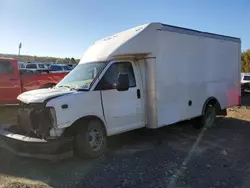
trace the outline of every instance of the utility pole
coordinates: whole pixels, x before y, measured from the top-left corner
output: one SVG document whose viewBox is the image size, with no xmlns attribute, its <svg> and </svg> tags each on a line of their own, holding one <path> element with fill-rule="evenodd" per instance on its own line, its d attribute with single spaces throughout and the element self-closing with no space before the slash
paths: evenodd
<svg viewBox="0 0 250 188">
<path fill-rule="evenodd" d="M 20 51 L 22 47 L 22 44 L 21 41 L 19 45 L 18 56 L 20 56 Z"/>
</svg>

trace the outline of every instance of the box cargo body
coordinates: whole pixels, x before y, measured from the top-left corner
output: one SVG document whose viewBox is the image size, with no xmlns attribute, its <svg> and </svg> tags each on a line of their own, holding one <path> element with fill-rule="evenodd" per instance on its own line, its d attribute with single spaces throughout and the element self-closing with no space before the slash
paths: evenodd
<svg viewBox="0 0 250 188">
<path fill-rule="evenodd" d="M 203 34 L 192 31 L 182 32 L 177 28 L 175 33 L 167 25 L 159 33 L 158 51 L 156 55 L 155 78 L 154 82 L 156 86 L 155 100 L 156 102 L 155 106 L 157 114 L 158 126 L 162 126 L 166 124 L 174 123 L 181 120 L 184 120 L 198 116 L 202 114 L 202 109 L 205 101 L 211 97 L 215 97 L 219 102 L 222 109 L 235 105 L 239 103 L 240 91 L 239 87 L 240 79 L 239 73 L 240 71 L 240 43 L 234 39 L 207 34 Z"/>
<path fill-rule="evenodd" d="M 21 102 L 20 113 L 20 126 L 24 133 L 31 133 L 37 137 L 47 140 L 46 144 L 50 144 L 49 140 L 59 140 L 63 138 L 73 138 L 76 148 L 80 154 L 95 157 L 102 154 L 106 146 L 106 137 L 109 136 L 144 127 L 154 129 L 185 120 L 192 120 L 197 129 L 207 125 L 212 125 L 216 115 L 225 113 L 225 109 L 231 106 L 240 104 L 241 91 L 240 86 L 240 66 L 241 44 L 240 39 L 226 36 L 197 31 L 158 23 L 152 23 L 133 28 L 98 41 L 85 52 L 78 66 L 73 69 L 54 89 L 35 90 L 21 94 L 18 98 Z M 6 129 L 2 138 L 6 138 Z M 64 146 L 57 144 L 58 149 Z"/>
</svg>

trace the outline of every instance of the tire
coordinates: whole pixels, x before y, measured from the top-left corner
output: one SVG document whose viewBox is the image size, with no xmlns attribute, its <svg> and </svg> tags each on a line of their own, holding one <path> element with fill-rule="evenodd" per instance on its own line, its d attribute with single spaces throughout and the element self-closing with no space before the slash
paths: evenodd
<svg viewBox="0 0 250 188">
<path fill-rule="evenodd" d="M 86 125 L 82 125 L 82 127 L 77 134 L 75 140 L 75 148 L 77 153 L 80 157 L 87 158 L 96 158 L 104 154 L 105 153 L 107 140 L 106 132 L 101 122 L 97 120 L 92 120 Z"/>
<path fill-rule="evenodd" d="M 214 106 L 210 105 L 209 104 L 206 108 L 204 115 L 201 116 L 193 119 L 192 124 L 192 126 L 196 129 L 200 129 L 204 127 L 207 128 L 209 128 L 215 125 L 216 114 L 216 110 Z"/>
</svg>

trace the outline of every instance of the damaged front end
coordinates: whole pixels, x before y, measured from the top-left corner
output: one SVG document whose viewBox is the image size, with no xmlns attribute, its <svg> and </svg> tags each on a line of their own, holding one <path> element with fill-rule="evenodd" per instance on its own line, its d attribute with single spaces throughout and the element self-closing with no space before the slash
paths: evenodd
<svg viewBox="0 0 250 188">
<path fill-rule="evenodd" d="M 46 107 L 46 103 L 35 103 L 27 104 L 21 102 L 18 111 L 18 125 L 9 127 L 4 129 L 0 130 L 0 147 L 3 147 L 20 156 L 32 157 L 57 160 L 58 159 L 67 158 L 73 156 L 73 138 L 70 138 L 62 136 L 55 138 L 51 139 L 50 134 L 51 129 L 56 126 L 56 120 L 55 113 L 54 109 L 50 107 Z"/>
<path fill-rule="evenodd" d="M 47 108 L 44 103 L 26 104 L 21 102 L 18 111 L 18 123 L 20 131 L 27 136 L 31 136 L 39 138 L 47 139 L 50 135 L 49 136 L 50 131 L 54 124 L 53 122 L 54 122 L 50 108 Z"/>
</svg>

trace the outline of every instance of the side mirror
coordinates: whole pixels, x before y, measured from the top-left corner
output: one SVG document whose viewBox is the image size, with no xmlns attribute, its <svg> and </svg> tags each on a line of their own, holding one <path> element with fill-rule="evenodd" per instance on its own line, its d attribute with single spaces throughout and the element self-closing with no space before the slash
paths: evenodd
<svg viewBox="0 0 250 188">
<path fill-rule="evenodd" d="M 117 78 L 116 87 L 117 91 L 127 91 L 129 88 L 129 78 L 128 74 L 124 73 L 119 73 L 119 74 Z"/>
</svg>

